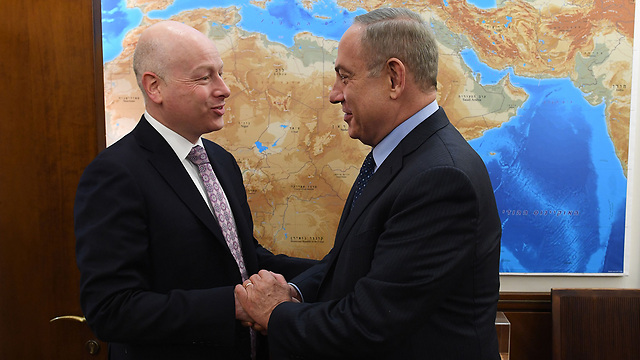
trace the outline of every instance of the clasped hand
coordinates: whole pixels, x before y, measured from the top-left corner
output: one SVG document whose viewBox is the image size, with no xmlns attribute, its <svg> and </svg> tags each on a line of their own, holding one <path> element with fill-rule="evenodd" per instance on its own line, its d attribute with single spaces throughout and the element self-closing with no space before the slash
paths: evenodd
<svg viewBox="0 0 640 360">
<path fill-rule="evenodd" d="M 265 270 L 262 270 L 253 275 L 241 285 L 236 285 L 235 289 L 236 309 L 236 318 L 245 326 L 249 326 L 258 331 L 266 335 L 268 327 L 268 323 L 272 312 L 276 306 L 284 302 L 297 301 L 297 291 L 291 286 L 290 286 L 282 275 Z"/>
</svg>

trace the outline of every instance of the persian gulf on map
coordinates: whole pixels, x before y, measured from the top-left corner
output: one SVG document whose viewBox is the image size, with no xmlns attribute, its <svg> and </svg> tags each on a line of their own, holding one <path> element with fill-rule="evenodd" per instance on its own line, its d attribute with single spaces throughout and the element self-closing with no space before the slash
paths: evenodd
<svg viewBox="0 0 640 360">
<path fill-rule="evenodd" d="M 257 240 L 275 252 L 320 259 L 330 250 L 345 199 L 368 149 L 348 136 L 340 107 L 329 103 L 328 94 L 334 80 L 334 63 L 338 41 L 354 17 L 378 6 L 407 7 L 421 14 L 432 26 L 440 45 L 439 94 L 437 101 L 488 166 L 503 226 L 501 273 L 622 274 L 624 270 L 624 241 L 629 133 L 634 0 L 496 0 L 422 0 L 418 1 L 322 0 L 102 0 L 102 16 L 107 145 L 113 143 L 133 128 L 145 108 L 131 68 L 132 55 L 139 33 L 150 24 L 167 19 L 184 22 L 207 34 L 217 45 L 224 62 L 224 79 L 231 90 L 223 130 L 206 135 L 233 153 L 241 166 L 253 216 Z"/>
</svg>

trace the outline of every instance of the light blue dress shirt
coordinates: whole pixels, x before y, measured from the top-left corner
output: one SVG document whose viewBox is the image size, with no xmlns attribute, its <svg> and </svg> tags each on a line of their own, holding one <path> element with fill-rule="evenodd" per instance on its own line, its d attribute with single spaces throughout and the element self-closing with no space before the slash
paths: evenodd
<svg viewBox="0 0 640 360">
<path fill-rule="evenodd" d="M 437 111 L 439 107 L 435 100 L 403 122 L 394 129 L 373 148 L 373 155 L 376 165 L 374 172 L 378 169 L 380 165 L 384 162 L 389 155 L 406 136 L 410 132 L 427 118 Z"/>
</svg>

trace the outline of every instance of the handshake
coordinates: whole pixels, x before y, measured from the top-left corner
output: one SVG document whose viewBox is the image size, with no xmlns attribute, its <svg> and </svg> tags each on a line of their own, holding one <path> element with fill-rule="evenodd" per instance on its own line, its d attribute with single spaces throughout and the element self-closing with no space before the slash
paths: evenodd
<svg viewBox="0 0 640 360">
<path fill-rule="evenodd" d="M 300 302 L 301 298 L 296 289 L 286 281 L 282 275 L 265 270 L 260 270 L 258 273 L 253 275 L 241 285 L 236 285 L 234 293 L 236 319 L 240 321 L 243 326 L 250 327 L 264 335 L 267 335 L 268 325 L 271 314 L 275 307 L 284 302 Z"/>
</svg>

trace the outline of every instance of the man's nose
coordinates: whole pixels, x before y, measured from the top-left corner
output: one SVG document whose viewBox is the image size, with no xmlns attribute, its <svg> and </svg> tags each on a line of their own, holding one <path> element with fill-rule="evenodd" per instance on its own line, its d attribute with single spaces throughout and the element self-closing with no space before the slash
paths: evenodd
<svg viewBox="0 0 640 360">
<path fill-rule="evenodd" d="M 229 88 L 224 81 L 225 80 L 220 79 L 220 84 L 218 85 L 214 91 L 214 96 L 219 97 L 228 98 L 230 95 L 230 90 Z"/>
<path fill-rule="evenodd" d="M 329 101 L 334 104 L 336 104 L 340 103 L 345 100 L 343 94 L 335 85 L 331 90 L 329 94 Z"/>
</svg>

